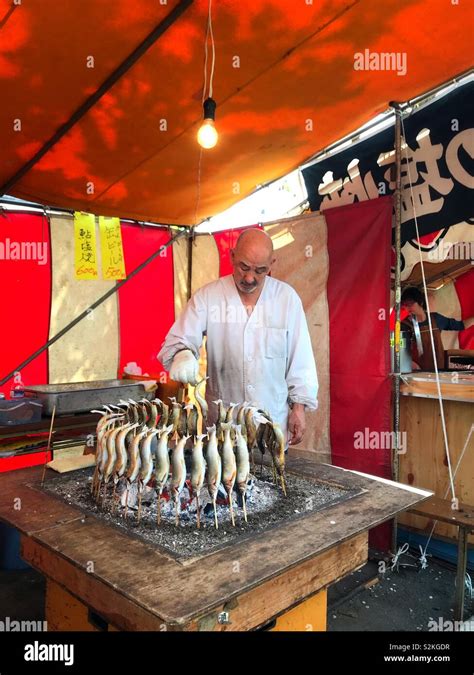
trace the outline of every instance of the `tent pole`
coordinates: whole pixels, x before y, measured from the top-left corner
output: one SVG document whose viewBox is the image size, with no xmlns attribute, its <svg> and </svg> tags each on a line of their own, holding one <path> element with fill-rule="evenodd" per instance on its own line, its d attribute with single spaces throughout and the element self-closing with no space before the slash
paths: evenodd
<svg viewBox="0 0 474 675">
<path fill-rule="evenodd" d="M 192 258 L 193 254 L 193 250 L 195 235 L 195 230 L 193 225 L 190 231 L 190 235 L 188 239 L 188 254 L 187 258 L 188 262 L 188 266 L 187 273 L 188 271 L 187 280 L 187 300 L 189 301 L 191 297 L 192 293 L 192 280 L 193 260 Z"/>
<path fill-rule="evenodd" d="M 393 421 L 394 439 L 392 454 L 392 480 L 399 482 L 399 456 L 400 434 L 400 380 L 401 376 L 400 357 L 400 313 L 401 307 L 400 303 L 401 297 L 401 145 L 402 141 L 401 132 L 401 109 L 400 104 L 391 101 L 390 106 L 394 109 L 395 115 L 395 175 L 396 179 L 395 200 L 395 235 L 394 239 L 395 247 L 395 277 L 394 281 L 395 301 L 394 361 L 394 381 Z M 395 555 L 397 548 L 397 518 L 393 520 L 392 541 L 392 549 Z"/>
<path fill-rule="evenodd" d="M 173 237 L 133 270 L 126 278 L 119 282 L 86 309 L 31 355 L 0 380 L 0 386 L 3 386 L 15 373 L 23 368 L 33 361 L 38 356 L 47 349 L 87 316 L 107 299 L 114 294 L 150 263 L 163 253 L 161 252 L 166 249 L 183 236 L 187 236 L 187 230 L 182 230 Z"/>
</svg>

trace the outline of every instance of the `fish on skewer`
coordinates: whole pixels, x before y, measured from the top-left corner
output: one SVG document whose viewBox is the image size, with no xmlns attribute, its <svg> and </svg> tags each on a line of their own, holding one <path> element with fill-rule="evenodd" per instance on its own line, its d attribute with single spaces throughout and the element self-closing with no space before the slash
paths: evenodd
<svg viewBox="0 0 474 675">
<path fill-rule="evenodd" d="M 180 499 L 180 495 L 183 489 L 186 479 L 186 466 L 184 458 L 184 447 L 189 437 L 190 436 L 184 435 L 177 442 L 171 456 L 171 469 L 172 473 L 171 482 L 171 492 L 173 500 L 175 503 L 175 523 L 177 527 L 179 525 Z"/>
<path fill-rule="evenodd" d="M 128 399 L 128 401 L 130 405 L 129 412 L 131 413 L 134 422 L 141 422 L 138 410 L 137 404 L 134 400 L 130 399 Z"/>
<path fill-rule="evenodd" d="M 117 457 L 112 472 L 114 485 L 112 498 L 113 502 L 112 510 L 115 510 L 117 504 L 114 500 L 115 496 L 116 488 L 118 482 L 122 477 L 127 467 L 128 458 L 126 446 L 126 438 L 130 429 L 135 429 L 138 425 L 138 423 L 133 423 L 129 422 L 120 429 L 116 439 L 116 451 Z"/>
<path fill-rule="evenodd" d="M 257 429 L 257 425 L 254 420 L 254 415 L 257 409 L 252 406 L 248 406 L 245 410 L 245 425 L 247 432 L 247 446 L 249 450 L 251 457 L 253 470 L 255 467 L 255 462 L 253 450 L 256 444 Z"/>
<path fill-rule="evenodd" d="M 159 399 L 154 399 L 154 402 L 159 402 L 161 411 L 161 416 L 159 422 L 159 426 L 162 430 L 163 429 L 168 426 L 169 412 L 169 406 L 167 405 Z"/>
<path fill-rule="evenodd" d="M 178 424 L 176 429 L 178 438 L 182 438 L 186 435 L 189 435 L 187 431 L 187 417 L 185 408 L 182 404 L 178 404 L 180 405 L 179 419 Z"/>
<path fill-rule="evenodd" d="M 132 439 L 129 449 L 129 461 L 126 476 L 127 484 L 125 496 L 125 508 L 124 517 L 127 518 L 128 506 L 128 498 L 130 486 L 137 480 L 141 462 L 140 453 L 140 443 L 142 439 L 148 432 L 148 428 L 144 426 Z"/>
<path fill-rule="evenodd" d="M 263 474 L 263 458 L 266 451 L 266 443 L 264 438 L 266 429 L 266 424 L 260 424 L 257 429 L 256 440 L 256 444 L 261 454 L 260 471 L 260 478 Z"/>
<path fill-rule="evenodd" d="M 189 403 L 184 406 L 184 410 L 188 410 L 187 419 L 187 434 L 193 437 L 197 435 L 198 417 L 198 411 L 196 405 Z"/>
<path fill-rule="evenodd" d="M 96 431 L 96 449 L 95 458 L 96 464 L 94 474 L 92 480 L 91 491 L 93 495 L 96 490 L 99 471 L 99 466 L 103 449 L 102 444 L 102 440 L 105 433 L 110 426 L 116 422 L 114 421 L 124 419 L 122 415 L 118 415 L 104 414 L 103 411 L 92 410 L 91 413 L 98 413 L 102 415 L 97 424 Z"/>
<path fill-rule="evenodd" d="M 158 424 L 158 419 L 160 415 L 160 403 L 161 403 L 159 399 L 155 399 L 151 401 L 145 398 L 141 402 L 147 406 L 149 414 L 148 419 L 147 426 L 152 429 L 157 428 Z"/>
<path fill-rule="evenodd" d="M 169 397 L 172 404 L 172 409 L 170 422 L 173 426 L 172 434 L 172 438 L 176 432 L 177 433 L 180 426 L 180 421 L 182 410 L 181 404 L 177 402 L 175 397 Z"/>
<path fill-rule="evenodd" d="M 113 469 L 117 458 L 116 441 L 118 435 L 122 429 L 122 426 L 111 429 L 113 430 L 108 434 L 106 443 L 107 451 L 107 457 L 104 468 L 103 473 L 104 490 L 102 502 L 102 508 L 104 507 L 106 496 L 108 482 L 113 472 Z"/>
<path fill-rule="evenodd" d="M 139 502 L 138 509 L 138 523 L 141 521 L 141 512 L 142 494 L 152 475 L 153 471 L 153 461 L 151 447 L 152 440 L 159 430 L 152 428 L 148 428 L 148 432 L 142 439 L 139 446 L 140 452 L 140 467 L 138 475 L 139 492 L 138 495 Z"/>
<path fill-rule="evenodd" d="M 207 468 L 207 483 L 209 494 L 213 502 L 215 525 L 216 529 L 218 529 L 218 524 L 216 504 L 217 494 L 221 481 L 222 467 L 221 458 L 218 451 L 218 447 L 216 425 L 207 428 L 208 436 L 209 440 L 207 446 L 206 458 Z"/>
<path fill-rule="evenodd" d="M 151 413 L 152 415 L 151 407 L 151 403 L 148 399 L 144 398 L 137 402 L 137 404 L 141 413 L 144 422 L 150 429 L 151 425 Z"/>
<path fill-rule="evenodd" d="M 238 404 L 236 403 L 230 402 L 229 406 L 226 411 L 225 418 L 225 423 L 232 423 L 233 421 L 233 412 L 235 408 L 236 408 Z"/>
<path fill-rule="evenodd" d="M 117 427 L 113 426 L 117 423 L 114 421 L 111 426 L 107 428 L 102 437 L 101 441 L 100 450 L 96 459 L 98 472 L 97 477 L 97 485 L 95 491 L 95 497 L 97 503 L 99 500 L 101 487 L 103 480 L 109 452 L 107 445 L 109 436 Z"/>
<path fill-rule="evenodd" d="M 268 445 L 277 474 L 280 477 L 281 485 L 285 497 L 287 496 L 285 476 L 285 441 L 283 432 L 280 425 L 274 421 L 270 426 L 272 436 Z"/>
<path fill-rule="evenodd" d="M 173 429 L 173 424 L 159 430 L 159 440 L 157 448 L 155 452 L 155 488 L 157 492 L 157 524 L 160 524 L 161 518 L 161 497 L 163 489 L 168 479 L 170 471 L 170 465 L 168 443 L 169 436 Z"/>
<path fill-rule="evenodd" d="M 237 412 L 236 423 L 238 425 L 240 425 L 241 430 L 241 434 L 244 439 L 247 440 L 247 433 L 245 415 L 248 404 L 249 405 L 247 401 L 244 401 L 239 407 Z"/>
<path fill-rule="evenodd" d="M 196 384 L 194 391 L 194 395 L 198 404 L 200 408 L 202 419 L 202 431 L 206 428 L 207 424 L 208 412 L 208 405 L 206 400 L 204 396 L 201 391 L 201 388 L 206 382 L 209 376 L 205 377 Z"/>
<path fill-rule="evenodd" d="M 197 528 L 200 529 L 200 515 L 199 496 L 205 480 L 205 472 L 206 466 L 203 453 L 203 439 L 207 437 L 207 434 L 200 434 L 195 436 L 194 444 L 192 449 L 191 472 L 191 484 L 196 500 Z"/>
<path fill-rule="evenodd" d="M 257 409 L 253 414 L 253 420 L 255 424 L 257 424 L 256 444 L 261 454 L 260 476 L 263 476 L 263 456 L 268 448 L 269 436 L 269 427 L 271 423 L 270 419 L 263 415 L 261 411 Z"/>
<path fill-rule="evenodd" d="M 236 434 L 236 458 L 237 470 L 236 477 L 237 487 L 242 498 L 245 523 L 247 522 L 246 497 L 247 486 L 250 473 L 249 453 L 246 441 L 242 433 L 241 426 L 237 424 L 235 428 Z"/>
<path fill-rule="evenodd" d="M 233 448 L 233 442 L 231 435 L 232 424 L 230 422 L 226 422 L 221 425 L 221 427 L 224 433 L 224 440 L 222 450 L 222 482 L 227 493 L 229 503 L 232 525 L 235 526 L 235 522 L 233 510 L 233 500 L 232 496 L 233 488 L 235 483 L 237 470 L 235 454 Z"/>
<path fill-rule="evenodd" d="M 222 398 L 212 402 L 218 406 L 218 410 L 216 424 L 216 433 L 218 442 L 223 442 L 224 435 L 221 429 L 221 423 L 225 423 L 226 415 L 226 410 L 223 404 Z"/>
</svg>

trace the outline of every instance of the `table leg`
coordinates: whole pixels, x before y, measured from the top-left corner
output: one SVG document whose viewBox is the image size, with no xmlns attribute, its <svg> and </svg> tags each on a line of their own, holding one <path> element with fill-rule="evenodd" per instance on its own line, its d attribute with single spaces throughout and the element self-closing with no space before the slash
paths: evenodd
<svg viewBox="0 0 474 675">
<path fill-rule="evenodd" d="M 465 579 L 467 567 L 467 547 L 468 537 L 466 528 L 459 526 L 458 541 L 457 571 L 456 580 L 456 586 L 454 610 L 454 621 L 462 621 L 464 613 L 465 585 Z"/>
</svg>

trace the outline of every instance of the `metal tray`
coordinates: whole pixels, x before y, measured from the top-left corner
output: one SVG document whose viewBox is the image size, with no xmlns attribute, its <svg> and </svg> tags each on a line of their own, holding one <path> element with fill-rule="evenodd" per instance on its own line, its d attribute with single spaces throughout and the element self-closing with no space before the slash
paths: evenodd
<svg viewBox="0 0 474 675">
<path fill-rule="evenodd" d="M 129 399 L 138 400 L 144 397 L 151 398 L 153 393 L 146 393 L 145 385 L 154 385 L 153 381 L 149 380 L 143 381 L 121 380 L 104 380 L 96 381 L 31 386 L 24 389 L 25 397 L 35 399 L 42 403 L 44 414 L 51 416 L 55 405 L 57 415 L 89 411 L 105 404 L 116 404 L 122 399 Z"/>
</svg>

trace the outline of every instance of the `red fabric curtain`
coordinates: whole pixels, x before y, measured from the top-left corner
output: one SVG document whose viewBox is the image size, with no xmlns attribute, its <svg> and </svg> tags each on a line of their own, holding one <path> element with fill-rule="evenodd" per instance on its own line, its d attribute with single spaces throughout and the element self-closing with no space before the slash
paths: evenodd
<svg viewBox="0 0 474 675">
<path fill-rule="evenodd" d="M 0 376 L 3 377 L 45 343 L 49 336 L 51 297 L 51 265 L 50 232 L 48 220 L 42 215 L 5 212 L 0 216 L 0 286 L 2 290 L 2 302 L 3 328 L 0 332 Z M 0 389 L 9 398 L 11 389 L 20 381 L 25 385 L 44 384 L 48 382 L 48 355 L 46 350 L 20 372 L 15 382 L 13 377 Z"/>
<path fill-rule="evenodd" d="M 474 268 L 455 280 L 455 287 L 460 303 L 463 320 L 474 316 Z M 459 333 L 459 345 L 460 349 L 474 349 L 474 325 L 468 329 Z"/>
<path fill-rule="evenodd" d="M 262 228 L 259 224 L 246 227 L 222 231 L 214 233 L 213 234 L 219 252 L 220 260 L 219 276 L 221 277 L 231 274 L 233 270 L 230 256 L 230 252 L 235 246 L 240 233 L 247 229 L 254 228 Z"/>
<path fill-rule="evenodd" d="M 389 311 L 392 198 L 387 197 L 325 211 L 328 235 L 329 273 L 327 288 L 330 326 L 330 432 L 333 464 L 387 478 L 391 478 L 391 449 L 383 447 L 383 433 L 391 430 L 391 395 L 389 337 Z M 389 548 L 389 528 L 383 527 L 373 531 L 371 543 L 378 548 Z M 373 433 L 376 440 L 370 444 L 366 443 L 367 434 Z"/>
<path fill-rule="evenodd" d="M 158 379 L 165 372 L 162 364 L 158 362 L 157 355 L 164 339 L 174 320 L 174 296 L 173 257 L 172 246 L 168 248 L 141 271 L 118 292 L 119 300 L 120 346 L 119 378 L 127 365 L 136 374 L 146 374 Z M 143 227 L 122 222 L 121 227 L 126 270 L 127 275 L 157 250 L 170 240 L 169 232 L 153 227 Z"/>
</svg>

